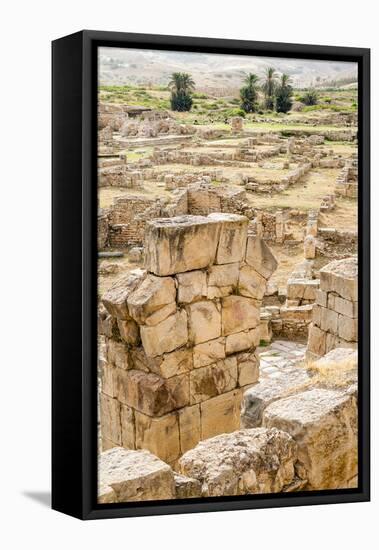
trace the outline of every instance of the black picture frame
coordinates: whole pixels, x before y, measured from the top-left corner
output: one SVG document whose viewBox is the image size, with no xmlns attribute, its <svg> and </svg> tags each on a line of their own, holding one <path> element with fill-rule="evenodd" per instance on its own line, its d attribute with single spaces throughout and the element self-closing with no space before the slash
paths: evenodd
<svg viewBox="0 0 379 550">
<path fill-rule="evenodd" d="M 361 48 L 276 43 L 218 39 L 137 34 L 85 30 L 52 42 L 52 139 L 53 225 L 52 358 L 52 509 L 83 519 L 90 519 L 290 506 L 369 501 L 370 497 L 370 115 L 370 50 Z M 96 333 L 97 219 L 97 50 L 98 46 L 105 46 L 184 51 L 357 62 L 359 79 L 358 100 L 359 208 L 359 391 L 359 488 L 306 492 L 209 498 L 117 504 L 96 504 L 97 474 Z"/>
</svg>

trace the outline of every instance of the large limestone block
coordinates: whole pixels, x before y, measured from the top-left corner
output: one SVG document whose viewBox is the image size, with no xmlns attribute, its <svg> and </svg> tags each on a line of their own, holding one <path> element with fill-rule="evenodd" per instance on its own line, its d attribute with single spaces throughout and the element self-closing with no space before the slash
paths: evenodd
<svg viewBox="0 0 379 550">
<path fill-rule="evenodd" d="M 119 401 L 139 411 L 152 416 L 161 416 L 173 410 L 187 405 L 189 401 L 189 380 L 186 374 L 172 377 L 168 379 L 164 379 L 154 374 L 136 370 L 124 371 L 120 369 L 116 369 L 115 383 L 117 396 Z"/>
<path fill-rule="evenodd" d="M 268 280 L 276 269 L 278 264 L 269 247 L 260 237 L 249 236 L 247 239 L 246 256 L 246 263 L 253 268 L 262 276 Z"/>
<path fill-rule="evenodd" d="M 101 393 L 100 396 L 100 411 L 101 431 L 101 435 L 108 440 L 112 441 L 115 445 L 122 445 L 121 432 L 121 420 L 120 416 L 121 412 L 121 405 L 118 400 Z"/>
<path fill-rule="evenodd" d="M 169 277 L 159 277 L 149 274 L 138 288 L 128 296 L 127 303 L 130 316 L 139 324 L 155 325 L 176 311 L 176 306 L 175 302 L 176 296 L 176 290 L 174 278 Z"/>
<path fill-rule="evenodd" d="M 358 302 L 356 302 L 342 298 L 334 293 L 332 292 L 328 294 L 328 308 L 333 310 L 340 314 L 354 319 L 358 317 Z"/>
<path fill-rule="evenodd" d="M 323 331 L 330 332 L 334 334 L 338 334 L 338 314 L 334 311 L 327 308 L 320 308 L 320 327 Z"/>
<path fill-rule="evenodd" d="M 240 409 L 242 394 L 240 389 L 236 389 L 203 402 L 200 404 L 201 416 L 201 432 L 202 440 L 222 433 L 230 433 L 240 428 Z"/>
<path fill-rule="evenodd" d="M 140 341 L 140 337 L 139 328 L 137 324 L 134 320 L 126 320 L 118 319 L 117 322 L 120 335 L 121 339 L 126 343 L 132 345 L 138 345 Z"/>
<path fill-rule="evenodd" d="M 297 458 L 296 445 L 292 438 L 287 434 L 276 429 L 257 428 L 250 430 L 242 430 L 229 434 L 220 435 L 199 443 L 196 448 L 185 453 L 179 461 L 181 472 L 185 475 L 198 480 L 202 486 L 202 497 L 215 496 L 238 495 L 254 493 L 275 493 L 283 490 L 294 478 L 294 464 Z"/>
<path fill-rule="evenodd" d="M 324 387 L 332 389 L 350 388 L 358 382 L 358 354 L 356 349 L 349 348 L 337 347 L 329 352 L 318 360 L 312 362 L 309 367 L 318 383 Z"/>
<path fill-rule="evenodd" d="M 135 449 L 135 431 L 134 410 L 130 407 L 121 403 L 120 413 L 121 431 L 121 436 L 122 446 L 129 449 Z"/>
<path fill-rule="evenodd" d="M 154 357 L 148 357 L 142 347 L 140 348 L 131 349 L 130 354 L 132 364 L 135 369 L 152 372 L 163 378 L 170 378 L 174 376 L 190 372 L 193 368 L 193 354 L 191 349 L 187 348 L 181 348 L 169 353 L 164 353 L 163 355 Z"/>
<path fill-rule="evenodd" d="M 251 384 L 255 384 L 259 378 L 259 355 L 254 352 L 245 352 L 239 353 L 236 356 L 238 371 L 238 386 L 243 387 Z"/>
<path fill-rule="evenodd" d="M 311 323 L 309 327 L 308 338 L 308 342 L 307 351 L 317 356 L 321 356 L 325 354 L 326 350 L 326 333 L 316 326 Z"/>
<path fill-rule="evenodd" d="M 181 310 L 154 326 L 141 326 L 140 330 L 142 343 L 144 349 L 147 356 L 153 357 L 159 355 L 170 352 L 186 344 L 188 340 L 187 315 L 186 310 Z"/>
<path fill-rule="evenodd" d="M 171 467 L 146 450 L 135 451 L 118 448 L 114 448 L 100 454 L 98 467 L 100 484 L 99 491 L 103 502 L 112 502 L 109 492 L 105 487 L 110 487 L 115 493 L 117 502 L 126 502 L 170 499 L 176 497 L 174 475 Z"/>
<path fill-rule="evenodd" d="M 177 275 L 178 285 L 178 303 L 190 303 L 195 301 L 204 299 L 207 295 L 207 276 L 206 272 L 199 270 L 179 274 Z"/>
<path fill-rule="evenodd" d="M 209 268 L 208 273 L 208 298 L 211 299 L 225 297 L 233 293 L 237 287 L 239 275 L 239 262 L 235 263 L 220 265 L 214 265 Z"/>
<path fill-rule="evenodd" d="M 200 405 L 196 404 L 196 405 L 184 407 L 178 411 L 179 426 L 180 434 L 180 452 L 182 454 L 196 446 L 201 438 L 201 428 L 200 409 Z"/>
<path fill-rule="evenodd" d="M 180 441 L 178 415 L 176 411 L 163 416 L 155 418 L 146 415 L 137 411 L 135 413 L 136 439 L 136 448 L 141 449 L 147 449 L 167 463 L 174 463 L 178 458 L 180 454 Z"/>
<path fill-rule="evenodd" d="M 270 428 L 275 427 L 290 434 L 298 445 L 298 461 L 296 468 L 299 478 L 308 479 L 308 488 L 313 490 L 342 488 L 347 486 L 347 482 L 357 473 L 357 408 L 355 396 L 339 391 L 317 388 L 274 402 L 266 408 L 263 415 L 263 426 Z"/>
<path fill-rule="evenodd" d="M 225 264 L 242 261 L 246 249 L 247 231 L 249 221 L 247 217 L 235 214 L 227 213 L 213 213 L 208 216 L 209 219 L 220 223 L 220 231 L 215 263 L 218 264 Z"/>
<path fill-rule="evenodd" d="M 193 347 L 193 364 L 194 368 L 197 368 L 212 364 L 220 360 L 225 358 L 225 337 L 221 337 L 202 343 L 198 344 Z"/>
<path fill-rule="evenodd" d="M 236 333 L 228 335 L 225 339 L 225 349 L 226 355 L 228 355 L 247 350 L 254 348 L 258 346 L 260 341 L 261 335 L 260 327 L 257 328 Z"/>
<path fill-rule="evenodd" d="M 139 269 L 137 269 L 130 272 L 116 281 L 104 294 L 102 298 L 102 301 L 105 307 L 110 314 L 120 319 L 130 319 L 130 317 L 127 305 L 127 299 L 130 295 L 144 279 L 146 275 L 146 271 Z"/>
<path fill-rule="evenodd" d="M 256 307 L 254 302 L 252 299 L 245 297 L 232 295 L 222 299 L 222 334 L 227 335 L 249 329 L 254 329 L 259 325 L 260 317 L 260 310 Z"/>
<path fill-rule="evenodd" d="M 338 315 L 338 335 L 342 338 L 347 341 L 356 342 L 358 339 L 358 318 L 353 319 L 344 315 Z"/>
<path fill-rule="evenodd" d="M 116 370 L 114 366 L 107 364 L 103 364 L 101 368 L 100 374 L 101 386 L 101 391 L 105 394 L 112 398 L 116 397 L 114 382 L 114 374 Z"/>
<path fill-rule="evenodd" d="M 128 350 L 124 343 L 109 339 L 107 343 L 107 357 L 109 365 L 112 365 L 119 368 L 127 369 L 132 368 L 131 364 Z"/>
<path fill-rule="evenodd" d="M 273 402 L 287 397 L 308 387 L 311 383 L 311 377 L 304 368 L 297 368 L 288 372 L 282 371 L 277 377 L 264 379 L 244 392 L 243 397 L 241 411 L 241 426 L 244 428 L 255 428 L 262 425 L 262 419 L 264 410 Z"/>
<path fill-rule="evenodd" d="M 190 374 L 190 403 L 195 404 L 231 390 L 237 386 L 238 376 L 236 357 L 230 357 L 211 365 L 195 369 Z"/>
<path fill-rule="evenodd" d="M 214 263 L 218 241 L 220 225 L 218 221 L 200 216 L 192 216 L 188 215 L 171 218 L 161 218 L 148 222 L 145 235 L 145 261 L 147 270 L 157 275 L 162 276 L 205 268 Z"/>
<path fill-rule="evenodd" d="M 238 286 L 239 294 L 243 296 L 253 298 L 257 300 L 262 300 L 265 293 L 267 280 L 253 269 L 253 268 L 248 265 L 246 265 L 241 268 L 239 277 Z"/>
<path fill-rule="evenodd" d="M 357 256 L 345 259 L 332 261 L 320 270 L 320 288 L 325 291 L 334 292 L 343 298 L 354 302 L 358 302 L 358 263 Z"/>
<path fill-rule="evenodd" d="M 217 338 L 221 335 L 221 314 L 216 304 L 210 301 L 200 301 L 187 306 L 189 333 L 189 339 L 194 345 Z"/>
</svg>

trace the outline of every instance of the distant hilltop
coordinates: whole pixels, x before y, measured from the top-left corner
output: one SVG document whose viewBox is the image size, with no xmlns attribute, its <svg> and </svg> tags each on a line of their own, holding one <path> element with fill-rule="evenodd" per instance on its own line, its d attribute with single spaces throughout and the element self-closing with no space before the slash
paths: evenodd
<svg viewBox="0 0 379 550">
<path fill-rule="evenodd" d="M 263 76 L 265 69 L 272 66 L 280 73 L 286 73 L 290 75 L 294 87 L 298 88 L 310 86 L 321 87 L 355 87 L 357 83 L 357 63 L 343 62 L 276 58 L 203 54 L 188 52 L 175 52 L 131 49 L 109 48 L 100 48 L 99 59 L 99 76 L 101 85 L 117 85 L 166 86 L 173 72 L 190 72 L 196 84 L 197 89 L 206 88 L 212 89 L 221 87 L 227 89 L 239 88 L 247 72 L 252 72 Z"/>
</svg>

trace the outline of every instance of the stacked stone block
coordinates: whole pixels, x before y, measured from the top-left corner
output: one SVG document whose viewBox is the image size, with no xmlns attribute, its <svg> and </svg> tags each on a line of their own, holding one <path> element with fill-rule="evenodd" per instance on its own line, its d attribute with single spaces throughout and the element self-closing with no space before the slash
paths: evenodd
<svg viewBox="0 0 379 550">
<path fill-rule="evenodd" d="M 337 347 L 356 347 L 358 338 L 358 267 L 357 256 L 345 259 L 333 261 L 320 270 L 320 289 L 316 294 L 316 303 L 313 308 L 312 321 L 309 332 L 307 353 L 309 358 L 322 356 Z"/>
<path fill-rule="evenodd" d="M 276 262 L 269 249 L 260 238 L 247 236 L 248 219 L 243 216 L 217 213 L 207 216 L 189 216 L 156 219 L 147 224 L 145 239 L 146 270 L 134 270 L 119 280 L 102 296 L 105 309 L 99 322 L 99 332 L 105 336 L 105 360 L 102 365 L 100 405 L 103 449 L 117 445 L 132 449 L 147 449 L 167 463 L 174 464 L 183 453 L 192 448 L 201 440 L 238 429 L 240 424 L 240 404 L 243 391 L 259 379 L 259 359 L 255 351 L 259 341 L 259 325 L 260 307 L 267 280 L 276 268 Z"/>
</svg>

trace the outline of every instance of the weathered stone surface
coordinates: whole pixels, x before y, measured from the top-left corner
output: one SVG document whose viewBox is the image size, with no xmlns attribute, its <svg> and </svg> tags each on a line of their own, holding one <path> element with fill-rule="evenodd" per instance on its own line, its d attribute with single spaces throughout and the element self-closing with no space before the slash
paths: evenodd
<svg viewBox="0 0 379 550">
<path fill-rule="evenodd" d="M 112 365 L 104 364 L 101 369 L 101 391 L 105 394 L 112 398 L 116 396 L 115 394 L 114 381 L 114 375 L 115 367 Z"/>
<path fill-rule="evenodd" d="M 221 335 L 221 314 L 216 304 L 210 301 L 200 301 L 187 306 L 189 333 L 189 339 L 194 345 L 217 338 Z"/>
<path fill-rule="evenodd" d="M 131 292 L 136 289 L 138 285 L 142 282 L 146 275 L 145 270 L 137 269 L 128 273 L 126 276 L 122 277 L 115 282 L 108 291 L 103 294 L 102 301 L 105 307 L 111 315 L 120 319 L 130 319 L 130 317 L 127 305 L 127 299 Z"/>
<path fill-rule="evenodd" d="M 139 328 L 137 324 L 136 324 L 134 320 L 124 320 L 118 319 L 117 322 L 121 339 L 128 344 L 133 345 L 138 345 L 140 341 L 140 337 Z"/>
<path fill-rule="evenodd" d="M 258 300 L 262 299 L 265 293 L 266 285 L 266 279 L 258 273 L 253 268 L 248 265 L 241 267 L 239 277 L 238 286 L 239 294 L 243 296 L 250 297 Z"/>
<path fill-rule="evenodd" d="M 131 317 L 140 324 L 154 325 L 163 320 L 176 310 L 175 297 L 176 299 L 176 290 L 174 278 L 169 277 L 159 277 L 149 274 L 138 288 L 131 293 L 128 297 L 127 302 L 129 313 Z M 154 315 L 162 310 L 162 308 L 165 308 L 164 316 L 160 315 Z"/>
<path fill-rule="evenodd" d="M 181 310 L 154 326 L 141 326 L 140 330 L 143 347 L 147 356 L 153 357 L 159 355 L 170 352 L 186 344 L 188 339 L 187 318 L 187 314 L 185 310 Z"/>
<path fill-rule="evenodd" d="M 183 407 L 189 403 L 189 381 L 186 375 L 175 376 L 168 379 L 164 379 L 154 374 L 136 370 L 124 371 L 120 369 L 116 369 L 115 383 L 117 396 L 120 402 L 125 404 L 139 411 L 151 416 L 161 416 L 177 408 Z"/>
<path fill-rule="evenodd" d="M 275 427 L 289 433 L 298 444 L 298 461 L 296 465 L 296 471 L 300 478 L 308 480 L 308 489 L 329 489 L 345 487 L 347 483 L 357 472 L 357 409 L 355 397 L 343 392 L 325 389 L 311 389 L 311 390 L 274 402 L 265 409 L 263 416 L 263 426 L 270 428 Z"/>
<path fill-rule="evenodd" d="M 343 298 L 332 292 L 328 294 L 328 308 L 333 310 L 342 315 L 352 318 L 358 318 L 358 302 L 351 301 Z"/>
<path fill-rule="evenodd" d="M 241 426 L 244 428 L 255 428 L 262 425 L 263 412 L 272 402 L 289 396 L 305 388 L 311 384 L 311 378 L 308 373 L 304 368 L 298 368 L 289 372 L 281 372 L 278 376 L 273 379 L 268 378 L 262 380 L 244 392 L 243 396 L 241 412 Z"/>
<path fill-rule="evenodd" d="M 237 366 L 237 362 L 235 357 L 230 357 L 208 366 L 195 369 L 190 373 L 190 403 L 194 404 L 229 391 L 236 387 L 238 379 Z"/>
<path fill-rule="evenodd" d="M 247 238 L 246 257 L 246 263 L 252 267 L 261 275 L 266 279 L 270 277 L 276 269 L 278 264 L 269 247 L 260 237 L 254 237 L 250 236 Z"/>
<path fill-rule="evenodd" d="M 238 371 L 238 386 L 243 387 L 251 384 L 255 384 L 259 378 L 259 357 L 257 353 L 253 352 L 243 352 L 236 355 Z"/>
<path fill-rule="evenodd" d="M 121 415 L 120 417 L 121 425 L 121 436 L 122 446 L 131 449 L 135 449 L 135 429 L 134 414 L 134 410 L 130 407 L 121 403 L 121 407 L 120 411 Z"/>
<path fill-rule="evenodd" d="M 304 242 L 304 255 L 305 259 L 314 259 L 316 255 L 316 240 L 314 236 L 310 235 L 309 235 L 305 237 Z"/>
<path fill-rule="evenodd" d="M 225 358 L 225 337 L 220 337 L 194 346 L 193 351 L 193 364 L 194 368 L 197 368 L 212 364 L 220 360 Z"/>
<path fill-rule="evenodd" d="M 177 460 L 180 454 L 180 444 L 179 429 L 178 414 L 174 412 L 165 415 L 161 417 L 153 418 L 137 411 L 135 413 L 136 439 L 136 448 L 141 449 L 147 449 L 164 461 L 171 464 Z"/>
<path fill-rule="evenodd" d="M 109 489 L 104 491 L 103 487 L 111 487 L 115 494 L 118 502 L 146 501 L 151 500 L 170 499 L 176 496 L 174 476 L 172 469 L 166 464 L 146 450 L 136 451 L 119 448 L 115 448 L 102 453 L 99 458 L 99 478 L 101 482 L 99 493 L 104 501 L 106 497 L 110 503 Z"/>
<path fill-rule="evenodd" d="M 251 299 L 246 297 L 232 295 L 222 299 L 222 334 L 227 335 L 245 330 L 246 329 L 251 329 L 256 328 L 259 324 L 260 316 L 260 312 Z"/>
<path fill-rule="evenodd" d="M 308 351 L 315 355 L 320 356 L 324 355 L 326 350 L 326 333 L 316 326 L 311 323 L 309 328 L 308 343 Z"/>
<path fill-rule="evenodd" d="M 206 272 L 199 270 L 179 274 L 177 275 L 178 285 L 178 303 L 189 303 L 203 299 L 207 296 L 207 277 Z"/>
<path fill-rule="evenodd" d="M 145 237 L 145 261 L 147 270 L 157 275 L 164 276 L 204 268 L 214 263 L 219 236 L 220 226 L 219 221 L 199 216 L 191 216 L 187 215 L 174 218 L 161 218 L 148 222 Z"/>
<path fill-rule="evenodd" d="M 238 283 L 239 273 L 239 262 L 235 263 L 220 265 L 214 265 L 209 268 L 208 275 L 208 299 L 212 299 L 216 298 L 225 297 L 235 292 Z"/>
<path fill-rule="evenodd" d="M 213 213 L 208 216 L 208 219 L 216 221 L 220 223 L 220 232 L 218 245 L 215 262 L 217 264 L 224 264 L 242 261 L 246 248 L 247 231 L 248 223 L 248 218 L 236 214 L 226 213 Z"/>
<path fill-rule="evenodd" d="M 342 338 L 347 341 L 356 342 L 358 339 L 358 319 L 353 319 L 344 315 L 338 315 L 338 335 Z"/>
<path fill-rule="evenodd" d="M 357 256 L 345 259 L 332 261 L 320 270 L 320 286 L 321 290 L 330 291 L 334 292 L 343 298 L 355 302 L 358 300 L 358 263 Z"/>
<path fill-rule="evenodd" d="M 98 489 L 98 496 L 97 500 L 99 504 L 112 503 L 117 502 L 117 496 L 114 490 L 109 486 L 102 483 L 100 483 Z"/>
<path fill-rule="evenodd" d="M 181 454 L 196 446 L 201 438 L 201 428 L 200 405 L 195 405 L 183 408 L 178 411 L 180 438 L 180 450 Z"/>
<path fill-rule="evenodd" d="M 356 349 L 337 347 L 319 359 L 312 362 L 309 366 L 310 371 L 315 375 L 314 379 L 319 386 L 329 389 L 343 389 L 355 393 L 353 386 L 357 386 L 358 378 L 358 354 Z"/>
<path fill-rule="evenodd" d="M 119 368 L 127 369 L 132 368 L 130 363 L 128 351 L 124 343 L 118 342 L 112 339 L 109 339 L 107 345 L 107 353 L 108 363 Z"/>
<path fill-rule="evenodd" d="M 196 497 L 201 497 L 201 483 L 197 480 L 174 472 L 174 476 L 176 496 L 177 499 L 191 498 Z"/>
<path fill-rule="evenodd" d="M 338 314 L 335 312 L 326 308 L 321 308 L 320 315 L 320 327 L 323 331 L 330 332 L 334 334 L 338 334 Z"/>
<path fill-rule="evenodd" d="M 203 402 L 200 404 L 201 416 L 201 436 L 203 440 L 214 436 L 220 433 L 220 427 L 222 424 L 222 431 L 227 434 L 240 428 L 240 407 L 242 395 L 240 389 L 236 389 Z"/>
<path fill-rule="evenodd" d="M 107 439 L 118 445 L 121 445 L 121 425 L 120 416 L 121 406 L 118 401 L 102 393 L 100 395 L 100 408 L 101 430 L 101 434 Z"/>
<path fill-rule="evenodd" d="M 197 447 L 183 455 L 179 461 L 181 472 L 185 475 L 198 480 L 202 486 L 202 496 L 215 496 L 238 495 L 253 493 L 273 493 L 281 491 L 287 484 L 291 483 L 294 477 L 294 464 L 297 458 L 296 445 L 292 438 L 287 434 L 276 429 L 268 430 L 261 428 L 250 430 L 242 430 L 229 434 L 220 435 L 199 443 Z"/>
<path fill-rule="evenodd" d="M 260 327 L 258 326 L 257 328 L 236 333 L 228 335 L 225 339 L 225 347 L 226 355 L 228 355 L 243 351 L 248 350 L 253 347 L 257 347 L 259 345 L 261 333 L 260 332 Z"/>
</svg>

